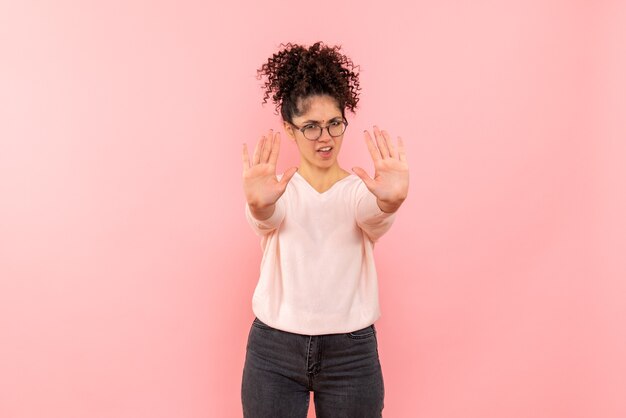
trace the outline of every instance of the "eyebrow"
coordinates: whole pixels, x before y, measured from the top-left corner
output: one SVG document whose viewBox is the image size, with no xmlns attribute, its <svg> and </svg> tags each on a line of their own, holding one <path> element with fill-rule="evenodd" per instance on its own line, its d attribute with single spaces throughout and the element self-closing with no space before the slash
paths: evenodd
<svg viewBox="0 0 626 418">
<path fill-rule="evenodd" d="M 314 123 L 319 125 L 321 121 L 313 120 L 307 120 L 301 123 L 303 124 L 307 124 Z M 342 117 L 341 116 L 337 116 L 332 118 L 328 121 L 330 122 L 338 119 L 342 119 Z"/>
</svg>

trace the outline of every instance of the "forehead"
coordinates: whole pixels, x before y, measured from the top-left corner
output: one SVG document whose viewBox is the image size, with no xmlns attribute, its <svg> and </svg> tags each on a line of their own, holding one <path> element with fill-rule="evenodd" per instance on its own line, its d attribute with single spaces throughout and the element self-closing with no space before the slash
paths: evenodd
<svg viewBox="0 0 626 418">
<path fill-rule="evenodd" d="M 336 100 L 330 96 L 326 95 L 315 95 L 302 99 L 298 99 L 297 106 L 301 113 L 299 116 L 294 116 L 294 121 L 314 121 L 322 123 L 334 118 L 342 117 L 342 113 Z"/>
</svg>

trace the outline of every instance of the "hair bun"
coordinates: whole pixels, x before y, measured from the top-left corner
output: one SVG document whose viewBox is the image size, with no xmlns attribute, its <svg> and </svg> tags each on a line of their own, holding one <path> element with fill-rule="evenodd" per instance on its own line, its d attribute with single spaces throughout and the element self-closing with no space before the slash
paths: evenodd
<svg viewBox="0 0 626 418">
<path fill-rule="evenodd" d="M 276 106 L 276 113 L 280 110 L 284 120 L 291 121 L 292 117 L 298 115 L 302 110 L 297 107 L 298 100 L 309 96 L 323 94 L 328 95 L 336 99 L 342 111 L 347 107 L 352 113 L 357 106 L 360 88 L 358 77 L 358 67 L 345 55 L 340 53 L 341 46 L 327 46 L 322 42 L 317 42 L 307 48 L 298 44 L 289 43 L 279 45 L 282 49 L 267 60 L 257 72 L 257 79 L 265 77 L 263 105 L 267 102 L 270 97 Z"/>
</svg>

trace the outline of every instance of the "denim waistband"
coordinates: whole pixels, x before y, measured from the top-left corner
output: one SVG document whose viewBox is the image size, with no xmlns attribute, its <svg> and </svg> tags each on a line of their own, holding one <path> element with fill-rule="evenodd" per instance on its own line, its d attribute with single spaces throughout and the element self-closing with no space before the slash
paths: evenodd
<svg viewBox="0 0 626 418">
<path fill-rule="evenodd" d="M 343 333 L 327 334 L 320 334 L 323 335 L 334 335 L 339 334 L 360 335 L 368 335 L 373 332 L 376 333 L 376 329 L 374 323 L 363 328 Z M 255 317 L 253 323 L 258 326 L 277 331 L 286 333 L 309 336 L 310 335 L 295 333 L 278 329 L 270 326 L 262 321 L 257 317 Z"/>
</svg>

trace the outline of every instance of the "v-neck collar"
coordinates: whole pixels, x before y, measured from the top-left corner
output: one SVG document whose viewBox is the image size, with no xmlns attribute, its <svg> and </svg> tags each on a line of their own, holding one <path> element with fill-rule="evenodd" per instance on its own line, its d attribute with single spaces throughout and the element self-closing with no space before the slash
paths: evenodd
<svg viewBox="0 0 626 418">
<path fill-rule="evenodd" d="M 301 175 L 296 171 L 295 175 L 299 177 L 306 185 L 309 189 L 317 195 L 319 196 L 323 196 L 327 194 L 333 190 L 337 184 L 341 183 L 342 182 L 351 177 L 352 177 L 352 174 L 348 174 L 348 175 L 338 180 L 329 187 L 326 191 L 322 192 L 320 192 L 316 189 Z"/>
</svg>

